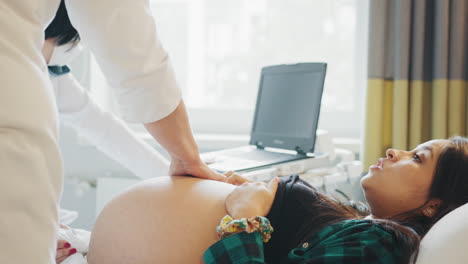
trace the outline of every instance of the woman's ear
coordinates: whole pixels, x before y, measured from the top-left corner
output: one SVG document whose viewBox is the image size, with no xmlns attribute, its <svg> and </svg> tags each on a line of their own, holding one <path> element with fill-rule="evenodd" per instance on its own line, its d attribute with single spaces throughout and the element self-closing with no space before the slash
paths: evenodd
<svg viewBox="0 0 468 264">
<path fill-rule="evenodd" d="M 439 199 L 431 199 L 422 209 L 422 214 L 423 214 L 427 217 L 433 217 L 437 212 L 441 203 L 441 200 Z"/>
</svg>

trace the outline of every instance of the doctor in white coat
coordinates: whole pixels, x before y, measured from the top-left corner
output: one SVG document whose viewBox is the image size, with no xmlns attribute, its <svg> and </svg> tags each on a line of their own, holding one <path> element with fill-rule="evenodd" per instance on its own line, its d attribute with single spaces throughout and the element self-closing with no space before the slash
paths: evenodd
<svg viewBox="0 0 468 264">
<path fill-rule="evenodd" d="M 45 41 L 42 51 L 48 67 L 59 115 L 60 122 L 75 129 L 77 133 L 85 137 L 90 142 L 110 158 L 118 162 L 140 178 L 149 178 L 168 174 L 169 162 L 153 148 L 136 136 L 121 119 L 102 109 L 74 77 L 68 65 L 82 50 L 79 40 L 79 34 L 71 24 L 63 1 L 62 1 L 54 19 L 45 30 Z M 89 242 L 89 231 L 71 229 L 64 226 L 59 229 L 59 236 L 57 246 L 57 264 L 66 259 L 69 263 L 86 263 L 85 259 L 81 256 L 75 256 L 69 261 L 68 257 L 75 252 L 79 254 L 86 254 Z M 63 240 L 67 237 L 72 237 L 71 241 Z M 60 215 L 67 210 L 61 210 Z M 61 225 L 63 219 L 59 217 Z"/>
<path fill-rule="evenodd" d="M 54 263 L 56 254 L 57 208 L 62 189 L 62 162 L 57 140 L 58 130 L 57 111 L 45 61 L 41 52 L 44 40 L 44 30 L 57 11 L 59 0 L 0 0 L 0 122 L 0 263 Z M 97 59 L 111 85 L 115 90 L 123 118 L 129 121 L 143 123 L 151 134 L 171 155 L 170 175 L 188 175 L 219 180 L 224 180 L 224 176 L 214 173 L 200 159 L 197 146 L 191 132 L 184 104 L 166 53 L 158 40 L 154 20 L 150 13 L 148 0 L 67 0 L 66 5 L 72 22 Z"/>
<path fill-rule="evenodd" d="M 83 50 L 79 42 L 79 35 L 75 28 L 71 25 L 64 2 L 62 1 L 54 19 L 45 30 L 45 42 L 42 50 L 47 63 L 59 114 L 60 122 L 75 129 L 77 133 L 83 136 L 91 143 L 110 158 L 116 161 L 140 178 L 149 178 L 157 176 L 167 175 L 169 168 L 169 162 L 153 148 L 136 136 L 122 120 L 111 113 L 102 109 L 74 77 L 68 65 Z"/>
<path fill-rule="evenodd" d="M 67 65 L 73 57 L 72 53 L 79 52 L 82 46 L 71 47 L 71 45 L 63 45 L 54 48 L 49 62 L 51 79 L 52 84 L 59 115 L 59 121 L 75 129 L 79 135 L 83 136 L 91 143 L 110 158 L 116 161 L 137 176 L 141 178 L 149 178 L 157 176 L 167 175 L 169 170 L 169 162 L 159 153 L 153 148 L 141 139 L 136 136 L 123 121 L 111 113 L 102 109 L 84 88 L 80 84 L 74 77 L 71 72 L 64 70 L 69 69 Z"/>
</svg>

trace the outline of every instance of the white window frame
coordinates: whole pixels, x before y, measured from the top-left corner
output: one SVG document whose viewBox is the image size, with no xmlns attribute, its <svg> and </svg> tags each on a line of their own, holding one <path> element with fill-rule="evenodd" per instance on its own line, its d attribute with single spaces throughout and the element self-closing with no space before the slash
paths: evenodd
<svg viewBox="0 0 468 264">
<path fill-rule="evenodd" d="M 321 111 L 319 123 L 319 128 L 329 131 L 335 137 L 342 139 L 351 139 L 355 141 L 360 139 L 361 135 L 361 131 L 364 125 L 363 115 L 365 90 L 366 86 L 367 60 L 368 32 L 368 13 L 369 5 L 368 1 L 362 0 L 358 2 L 358 7 L 356 41 L 355 45 L 356 49 L 355 56 L 358 58 L 362 58 L 361 65 L 355 73 L 365 77 L 362 79 L 356 78 L 355 88 L 357 102 L 352 112 L 325 112 Z M 250 134 L 254 113 L 254 109 L 239 109 L 231 110 L 227 109 L 207 108 L 201 109 L 188 107 L 191 125 L 196 134 L 200 133 L 204 134 L 208 133 L 227 134 Z"/>
<path fill-rule="evenodd" d="M 359 149 L 361 133 L 364 123 L 363 117 L 364 101 L 366 82 L 367 62 L 368 16 L 369 0 L 362 0 L 358 2 L 358 7 L 356 41 L 355 45 L 356 49 L 355 56 L 363 59 L 358 63 L 361 64 L 356 73 L 364 78 L 357 78 L 354 87 L 357 96 L 355 97 L 357 107 L 354 107 L 353 111 L 347 112 L 327 112 L 321 111 L 319 123 L 319 129 L 327 130 L 335 138 L 337 142 L 347 142 L 344 144 L 351 144 L 354 149 Z M 188 107 L 189 119 L 196 138 L 206 139 L 208 135 L 218 135 L 218 141 L 224 141 L 229 145 L 227 142 L 234 138 L 237 142 L 244 142 L 250 133 L 253 120 L 254 109 L 239 109 L 197 108 Z M 114 110 L 116 106 L 114 101 L 110 99 L 109 90 L 102 87 L 97 87 L 91 91 L 104 100 L 103 104 Z M 148 135 L 146 130 L 140 125 L 131 124 L 130 126 L 135 129 L 136 132 Z M 97 81 L 93 80 L 92 85 L 106 86 L 105 80 L 101 78 Z M 197 61 L 197 56 L 201 54 L 191 54 L 190 62 Z M 188 0 L 164 0 L 161 2 L 185 2 Z M 95 68 L 91 72 L 96 72 Z"/>
</svg>

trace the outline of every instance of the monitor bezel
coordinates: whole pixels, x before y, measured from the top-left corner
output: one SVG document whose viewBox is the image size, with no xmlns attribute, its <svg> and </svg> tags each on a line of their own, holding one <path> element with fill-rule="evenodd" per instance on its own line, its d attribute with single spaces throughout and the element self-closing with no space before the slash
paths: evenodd
<svg viewBox="0 0 468 264">
<path fill-rule="evenodd" d="M 260 148 L 273 148 L 297 151 L 301 154 L 314 153 L 316 137 L 316 132 L 320 115 L 320 111 L 326 73 L 327 65 L 326 63 L 321 62 L 319 63 L 308 63 L 286 64 L 269 66 L 262 68 L 260 82 L 257 96 L 255 113 L 251 132 L 250 145 L 254 145 Z M 313 132 L 306 137 L 294 137 L 280 136 L 276 134 L 266 133 L 255 131 L 256 124 L 258 119 L 260 98 L 263 88 L 263 81 L 266 74 L 275 74 L 296 73 L 298 72 L 308 72 L 306 73 L 318 72 L 322 73 L 320 83 L 320 99 L 312 103 L 317 103 L 317 118 L 310 125 Z"/>
</svg>

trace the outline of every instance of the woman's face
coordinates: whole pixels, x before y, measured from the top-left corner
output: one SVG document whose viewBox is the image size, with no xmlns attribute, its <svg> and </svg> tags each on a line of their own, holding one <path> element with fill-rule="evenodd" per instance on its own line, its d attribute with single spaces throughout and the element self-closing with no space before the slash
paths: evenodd
<svg viewBox="0 0 468 264">
<path fill-rule="evenodd" d="M 422 144 L 411 151 L 404 151 L 391 149 L 387 150 L 387 157 L 379 159 L 377 163 L 369 168 L 369 173 L 361 179 L 361 183 L 372 214 L 377 217 L 384 218 L 396 215 L 422 206 L 427 200 L 434 173 L 439 156 L 444 147 L 449 144 L 449 140 L 433 140 Z"/>
</svg>

